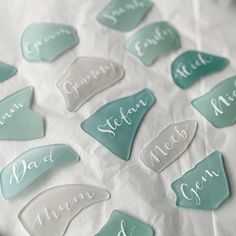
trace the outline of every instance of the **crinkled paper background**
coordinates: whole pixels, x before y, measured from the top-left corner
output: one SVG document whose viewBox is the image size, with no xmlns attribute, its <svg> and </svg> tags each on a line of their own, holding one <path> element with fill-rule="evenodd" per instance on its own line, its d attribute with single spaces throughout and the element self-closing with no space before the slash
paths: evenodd
<svg viewBox="0 0 236 236">
<path fill-rule="evenodd" d="M 99 24 L 95 19 L 96 15 L 109 2 L 106 0 L 1 0 L 0 9 L 0 60 L 13 64 L 18 67 L 18 75 L 0 84 L 0 99 L 22 88 L 30 85 L 35 88 L 35 97 L 33 103 L 33 109 L 46 117 L 46 136 L 38 140 L 24 142 L 0 141 L 0 167 L 2 168 L 27 149 L 42 145 L 57 143 L 66 143 L 76 150 L 81 156 L 81 161 L 77 164 L 71 164 L 59 169 L 55 169 L 45 175 L 25 192 L 14 200 L 6 201 L 0 195 L 0 236 L 23 236 L 28 235 L 18 220 L 17 214 L 27 202 L 43 190 L 60 184 L 82 183 L 89 184 L 107 189 L 111 192 L 112 196 L 111 200 L 94 205 L 82 211 L 71 223 L 65 235 L 70 236 L 92 236 L 106 223 L 113 209 L 120 209 L 152 225 L 156 232 L 156 236 L 235 236 L 236 208 L 235 188 L 236 182 L 236 147 L 235 142 L 236 126 L 220 129 L 213 128 L 190 104 L 191 100 L 207 92 L 222 80 L 236 74 L 236 0 L 152 0 L 156 3 L 147 16 L 136 29 L 128 33 L 122 33 L 114 31 Z M 114 157 L 109 151 L 81 130 L 80 123 L 98 108 L 110 101 L 120 97 L 130 95 L 146 87 L 150 88 L 156 95 L 158 102 L 147 115 L 136 137 L 131 160 L 126 162 Z M 207 155 L 217 149 L 224 154 L 226 167 L 231 185 L 232 197 L 216 211 L 203 211 L 179 208 L 175 206 L 175 195 L 171 189 L 170 184 Z M 68 65 L 78 56 L 93 56 L 111 59 L 123 65 L 126 71 L 126 76 L 121 82 L 94 97 L 75 113 L 66 112 L 64 100 L 56 84 Z M 55 22 L 73 25 L 77 28 L 81 41 L 79 46 L 70 51 L 51 64 L 41 63 L 28 63 L 22 57 L 20 50 L 20 41 L 21 35 L 27 26 L 35 22 Z M 146 168 L 139 160 L 139 155 L 142 150 L 163 128 L 171 123 L 181 121 L 185 119 L 196 119 L 199 123 L 199 128 L 193 143 L 183 155 L 159 175 Z M 140 28 L 150 23 L 162 20 L 170 21 L 177 29 L 181 36 L 182 46 L 181 50 L 162 58 L 149 68 L 142 66 L 137 59 L 123 49 L 123 44 L 126 39 Z M 170 64 L 176 56 L 188 49 L 197 49 L 231 58 L 231 65 L 223 72 L 215 74 L 204 79 L 185 91 L 180 90 L 172 81 L 169 70 Z"/>
</svg>

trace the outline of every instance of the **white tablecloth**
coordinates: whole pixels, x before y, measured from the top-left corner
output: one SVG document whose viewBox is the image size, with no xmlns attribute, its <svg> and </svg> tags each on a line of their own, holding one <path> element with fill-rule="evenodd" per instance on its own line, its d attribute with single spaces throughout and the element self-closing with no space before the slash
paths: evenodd
<svg viewBox="0 0 236 236">
<path fill-rule="evenodd" d="M 78 152 L 82 160 L 76 164 L 71 164 L 58 169 L 54 169 L 41 178 L 14 200 L 6 201 L 0 194 L 0 236 L 23 236 L 28 235 L 18 220 L 17 215 L 24 205 L 40 192 L 57 185 L 76 183 L 89 184 L 107 189 L 112 195 L 111 200 L 94 205 L 82 211 L 71 223 L 65 235 L 70 236 L 92 236 L 106 223 L 112 211 L 118 209 L 136 217 L 152 226 L 155 230 L 157 236 L 235 236 L 236 210 L 235 186 L 236 182 L 236 147 L 235 142 L 236 126 L 220 129 L 213 128 L 190 104 L 191 100 L 207 92 L 218 83 L 236 73 L 236 32 L 235 28 L 236 16 L 236 1 L 230 0 L 152 0 L 156 3 L 147 16 L 137 28 L 128 33 L 117 32 L 101 25 L 95 20 L 97 13 L 109 2 L 105 0 L 49 0 L 45 1 L 37 0 L 0 0 L 0 60 L 13 64 L 19 69 L 16 76 L 0 84 L 0 99 L 22 88 L 30 85 L 35 88 L 35 96 L 33 102 L 33 110 L 44 115 L 46 122 L 46 134 L 44 138 L 27 142 L 1 141 L 0 154 L 0 167 L 2 168 L 24 151 L 37 146 L 56 143 L 64 143 L 69 145 Z M 109 101 L 135 93 L 144 88 L 150 88 L 156 95 L 158 102 L 147 115 L 136 137 L 130 162 L 125 162 L 113 156 L 105 147 L 81 130 L 80 123 L 97 109 Z M 216 211 L 207 211 L 179 208 L 175 206 L 175 195 L 171 188 L 170 184 L 207 155 L 216 149 L 222 152 L 225 158 L 225 164 L 231 186 L 232 197 L 227 201 Z M 121 82 L 94 97 L 75 113 L 66 112 L 64 99 L 55 85 L 66 68 L 77 56 L 93 56 L 111 59 L 123 65 L 126 71 L 126 76 Z M 43 63 L 29 63 L 24 60 L 20 51 L 20 41 L 21 35 L 26 27 L 35 22 L 50 22 L 63 23 L 75 26 L 80 37 L 80 44 L 51 64 Z M 199 128 L 191 146 L 183 155 L 160 174 L 157 174 L 143 166 L 139 159 L 139 155 L 143 148 L 165 127 L 171 123 L 187 119 L 196 119 L 199 123 Z M 140 28 L 150 23 L 162 20 L 167 20 L 175 26 L 181 35 L 182 46 L 181 50 L 160 59 L 151 67 L 147 68 L 140 64 L 136 58 L 123 50 L 123 44 L 126 39 Z M 231 64 L 223 72 L 215 74 L 204 79 L 185 91 L 180 90 L 173 82 L 170 75 L 170 64 L 177 55 L 189 49 L 196 49 L 224 56 L 230 58 Z"/>
</svg>

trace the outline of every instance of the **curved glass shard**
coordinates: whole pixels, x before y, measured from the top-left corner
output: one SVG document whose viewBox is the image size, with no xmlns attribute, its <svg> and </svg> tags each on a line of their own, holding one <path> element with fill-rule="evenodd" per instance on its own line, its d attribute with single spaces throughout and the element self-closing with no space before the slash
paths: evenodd
<svg viewBox="0 0 236 236">
<path fill-rule="evenodd" d="M 4 81 L 10 78 L 16 74 L 17 72 L 16 66 L 15 68 L 14 66 L 4 63 L 5 62 L 0 62 L 0 82 Z"/>
<path fill-rule="evenodd" d="M 51 145 L 43 146 L 31 149 L 23 153 L 12 162 L 7 165 L 1 172 L 1 185 L 2 193 L 5 199 L 9 199 L 14 197 L 21 192 L 38 178 L 46 172 L 53 168 L 67 163 L 80 161 L 80 157 L 68 146 L 63 144 L 57 144 Z"/>
<path fill-rule="evenodd" d="M 178 50 L 180 47 L 180 39 L 178 34 L 175 28 L 168 22 L 163 21 L 161 22 L 157 22 L 144 27 L 137 32 L 127 40 L 124 46 L 126 50 L 130 52 L 136 56 L 145 66 L 151 66 L 158 58 L 162 56 L 170 53 L 170 52 Z"/>
<path fill-rule="evenodd" d="M 154 236 L 154 232 L 151 226 L 147 224 L 146 224 L 141 221 L 122 212 L 116 210 L 114 211 L 113 211 L 111 216 L 108 222 L 95 236 Z"/>
<path fill-rule="evenodd" d="M 24 32 L 22 36 L 21 43 L 21 48 L 23 56 L 27 61 L 34 62 L 44 61 L 45 62 L 51 62 L 53 61 L 62 54 L 68 50 L 74 47 L 79 43 L 79 38 L 76 29 L 72 26 L 62 24 L 48 23 L 36 23 L 29 26 Z"/>
<path fill-rule="evenodd" d="M 208 93 L 196 99 L 191 102 L 194 107 L 216 128 L 222 128 L 233 125 L 236 120 L 236 76 L 234 76 L 225 80 L 220 83 Z"/>
<path fill-rule="evenodd" d="M 229 60 L 225 58 L 209 54 L 203 52 L 195 51 L 191 50 L 184 53 L 179 56 L 172 62 L 171 69 L 172 77 L 177 86 L 178 86 L 183 89 L 185 89 L 191 86 L 196 82 L 202 78 L 208 75 L 222 70 L 229 64 Z"/>
<path fill-rule="evenodd" d="M 43 118 L 41 115 L 30 110 L 31 103 L 33 91 L 33 87 L 27 87 L 23 89 L 16 92 L 0 101 L 0 140 L 27 140 L 36 139 L 44 136 L 44 125 Z"/>
<path fill-rule="evenodd" d="M 68 226 L 71 221 L 80 211 L 89 206 L 96 203 L 110 199 L 110 194 L 106 191 L 102 189 L 87 185 L 75 185 L 64 185 L 55 187 L 47 190 L 41 193 L 29 202 L 23 209 L 19 214 L 19 219 L 22 224 L 28 233 L 32 236 L 63 236 Z"/>
<path fill-rule="evenodd" d="M 122 79 L 125 73 L 125 72 L 122 66 L 112 61 L 104 59 L 96 58 L 92 58 L 86 57 L 84 58 L 77 58 L 68 69 L 61 79 L 57 84 L 64 97 L 66 102 L 67 110 L 71 112 L 75 112 L 78 109 L 88 100 L 93 96 L 103 90 L 113 85 Z"/>
<path fill-rule="evenodd" d="M 107 148 L 114 154 L 120 158 L 124 160 L 129 160 L 133 143 L 138 129 L 145 115 L 155 102 L 156 101 L 155 97 L 151 91 L 147 89 L 144 89 L 134 95 L 115 100 L 105 105 L 99 109 L 91 116 L 86 120 L 82 122 L 81 127 L 82 129 L 97 140 Z"/>
<path fill-rule="evenodd" d="M 229 196 L 229 190 L 228 183 L 223 163 L 223 158 L 221 152 L 215 151 L 208 156 L 200 162 L 191 170 L 186 173 L 179 179 L 172 183 L 172 188 L 177 196 L 176 205 L 182 207 L 211 210 L 217 209 Z"/>
<path fill-rule="evenodd" d="M 149 0 L 111 0 L 109 4 L 101 11 L 97 17 L 98 22 L 99 22 L 104 25 L 113 29 L 124 32 L 129 31 L 136 27 L 147 13 L 151 7 L 153 3 Z"/>
<path fill-rule="evenodd" d="M 196 132 L 197 128 L 197 122 L 193 120 L 187 120 L 189 121 L 184 121 L 176 124 L 172 124 L 163 130 L 143 151 L 140 157 L 145 166 L 146 166 L 154 171 L 159 173 L 181 155 L 183 154 L 188 147 L 192 141 Z"/>
</svg>

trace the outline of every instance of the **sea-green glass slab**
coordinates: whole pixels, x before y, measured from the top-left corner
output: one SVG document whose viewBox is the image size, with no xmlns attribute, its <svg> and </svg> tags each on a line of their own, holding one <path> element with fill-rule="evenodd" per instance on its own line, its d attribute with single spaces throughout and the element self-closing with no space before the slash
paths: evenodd
<svg viewBox="0 0 236 236">
<path fill-rule="evenodd" d="M 27 61 L 33 62 L 37 62 L 41 61 L 50 62 L 54 60 L 62 54 L 75 46 L 79 43 L 79 38 L 76 29 L 72 26 L 62 24 L 48 23 L 36 23 L 29 26 L 24 32 L 22 36 L 21 43 L 21 48 L 23 56 Z"/>
<path fill-rule="evenodd" d="M 147 112 L 155 102 L 155 97 L 151 91 L 147 89 L 145 89 L 131 96 L 126 97 L 110 102 L 99 109 L 91 116 L 86 120 L 82 122 L 81 127 L 82 129 L 101 143 L 107 148 L 114 154 L 120 158 L 124 160 L 129 160 L 134 139 L 138 129 L 144 117 Z"/>
<path fill-rule="evenodd" d="M 10 78 L 16 74 L 17 72 L 16 66 L 15 68 L 14 66 L 4 63 L 5 62 L 0 62 L 0 82 L 4 81 Z"/>
<path fill-rule="evenodd" d="M 33 87 L 27 87 L 20 90 L 7 97 L 0 101 L 0 140 L 27 140 L 36 139 L 44 136 L 44 125 L 43 118 L 41 115 L 30 110 L 31 103 L 33 91 Z"/>
<path fill-rule="evenodd" d="M 31 149 L 23 153 L 13 161 L 6 166 L 1 172 L 1 185 L 2 193 L 5 199 L 9 199 L 14 197 L 21 192 L 28 186 L 34 182 L 39 177 L 49 170 L 55 167 L 63 165 L 67 163 L 80 161 L 80 157 L 68 146 L 63 144 L 56 144 L 52 145 L 43 146 Z"/>
<path fill-rule="evenodd" d="M 18 216 L 20 221 L 28 233 L 32 236 L 62 236 L 67 229 L 69 224 L 75 216 L 85 208 L 93 204 L 110 199 L 110 194 L 105 190 L 95 187 L 87 185 L 74 184 L 72 185 L 67 185 L 57 186 L 47 190 L 41 193 L 29 202 L 21 211 Z"/>
<path fill-rule="evenodd" d="M 178 50 L 180 47 L 180 39 L 178 34 L 175 28 L 168 22 L 163 21 L 161 22 L 156 22 L 144 27 L 137 32 L 127 40 L 124 46 L 126 50 L 130 52 L 136 56 L 145 66 L 149 66 L 153 64 L 158 58 L 162 56 L 170 53 L 170 52 Z"/>
<path fill-rule="evenodd" d="M 177 196 L 176 205 L 181 207 L 211 210 L 217 209 L 229 196 L 229 190 L 228 183 L 223 163 L 223 158 L 221 152 L 215 151 L 208 156 L 200 162 L 191 170 L 186 173 L 179 179 L 172 183 L 172 188 Z"/>
<path fill-rule="evenodd" d="M 100 23 L 106 26 L 116 30 L 124 32 L 129 31 L 136 27 L 152 6 L 152 2 L 149 0 L 111 0 L 109 4 L 98 14 L 97 19 Z"/>
<path fill-rule="evenodd" d="M 215 128 L 223 128 L 227 126 L 230 126 L 234 124 L 236 120 L 236 76 L 234 76 L 225 80 L 220 83 L 208 93 L 200 97 L 193 100 L 192 104 Z"/>
<path fill-rule="evenodd" d="M 143 222 L 120 211 L 116 210 L 114 210 L 108 222 L 107 223 L 95 236 L 154 236 L 154 232 L 151 226 L 147 224 L 143 223 Z"/>
<path fill-rule="evenodd" d="M 194 120 L 183 121 L 178 123 L 172 124 L 165 128 L 141 153 L 140 157 L 145 166 L 146 166 L 154 171 L 159 173 L 163 170 L 182 154 L 188 147 L 192 141 L 196 132 L 197 128 L 197 122 Z"/>
<path fill-rule="evenodd" d="M 87 101 L 93 96 L 103 90 L 113 85 L 122 79 L 125 73 L 125 72 L 122 66 L 110 60 L 100 58 L 86 57 L 81 58 L 77 58 L 69 67 L 61 79 L 57 84 L 65 99 L 66 103 L 67 111 L 74 112 L 78 109 Z"/>
<path fill-rule="evenodd" d="M 177 86 L 178 86 L 183 89 L 185 89 L 191 86 L 202 78 L 208 75 L 222 70 L 229 64 L 229 60 L 227 58 L 221 57 L 206 53 L 198 51 L 191 50 L 184 53 L 179 56 L 173 61 L 171 65 L 171 69 L 172 77 Z"/>
</svg>

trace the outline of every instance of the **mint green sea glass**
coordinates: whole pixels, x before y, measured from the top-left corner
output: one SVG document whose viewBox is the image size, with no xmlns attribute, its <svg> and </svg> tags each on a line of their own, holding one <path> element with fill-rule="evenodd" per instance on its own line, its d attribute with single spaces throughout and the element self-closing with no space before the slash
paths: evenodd
<svg viewBox="0 0 236 236">
<path fill-rule="evenodd" d="M 0 82 L 4 81 L 10 78 L 16 74 L 17 73 L 17 69 L 13 66 L 5 63 L 4 62 L 0 62 Z"/>
<path fill-rule="evenodd" d="M 77 32 L 75 28 L 71 26 L 62 24 L 46 23 L 36 23 L 29 26 L 25 31 L 22 36 L 21 43 L 21 48 L 23 56 L 26 60 L 32 62 L 36 62 L 41 61 L 50 62 L 54 60 L 62 54 L 68 50 L 76 46 L 79 42 L 79 38 Z"/>
<path fill-rule="evenodd" d="M 180 39 L 178 34 L 175 28 L 168 22 L 163 21 L 161 22 L 157 22 L 146 26 L 137 32 L 127 40 L 124 46 L 126 50 L 130 52 L 136 56 L 145 66 L 149 66 L 153 64 L 158 58 L 171 52 L 180 49 Z"/>
<path fill-rule="evenodd" d="M 176 205 L 181 207 L 211 210 L 217 209 L 229 196 L 229 190 L 228 183 L 223 163 L 223 158 L 221 152 L 215 151 L 208 156 L 196 165 L 193 169 L 189 171 L 185 174 L 179 179 L 172 183 L 172 188 L 176 194 L 177 198 Z"/>
<path fill-rule="evenodd" d="M 7 97 L 0 101 L 0 140 L 27 140 L 36 139 L 44 136 L 44 125 L 43 118 L 41 115 L 30 110 L 31 103 L 33 91 L 33 87 L 27 87 L 20 90 Z"/>
<path fill-rule="evenodd" d="M 229 64 L 229 60 L 226 58 L 221 57 L 209 54 L 203 52 L 195 51 L 191 50 L 184 53 L 177 57 L 173 62 L 171 66 L 171 69 L 172 77 L 177 86 L 178 86 L 183 89 L 185 89 L 191 86 L 202 78 L 208 75 L 222 70 Z"/>
<path fill-rule="evenodd" d="M 1 185 L 2 193 L 5 199 L 10 199 L 14 197 L 21 192 L 38 178 L 46 172 L 55 167 L 63 165 L 67 163 L 80 161 L 80 157 L 68 146 L 63 144 L 57 144 L 51 145 L 43 146 L 31 149 L 25 152 L 18 157 L 12 162 L 7 165 L 1 172 Z"/>
<path fill-rule="evenodd" d="M 192 101 L 192 105 L 216 128 L 222 128 L 228 126 L 230 126 L 234 124 L 236 120 L 236 76 L 234 76 L 225 80 L 220 83 L 208 93 Z"/>
<path fill-rule="evenodd" d="M 111 2 L 101 11 L 97 17 L 97 20 L 102 24 L 113 29 L 124 32 L 129 31 L 136 27 L 152 6 L 152 2 L 149 0 L 111 0 Z"/>
<path fill-rule="evenodd" d="M 129 160 L 134 139 L 140 124 L 144 117 L 147 112 L 155 102 L 155 97 L 151 91 L 147 89 L 145 89 L 131 96 L 119 99 L 109 103 L 105 105 L 99 109 L 91 116 L 80 125 L 82 129 L 101 143 L 114 154 L 120 158 L 124 160 Z"/>
<path fill-rule="evenodd" d="M 154 232 L 151 226 L 147 224 L 146 224 L 141 221 L 122 212 L 116 210 L 114 211 L 113 211 L 111 216 L 108 222 L 95 236 L 154 236 Z"/>
</svg>

